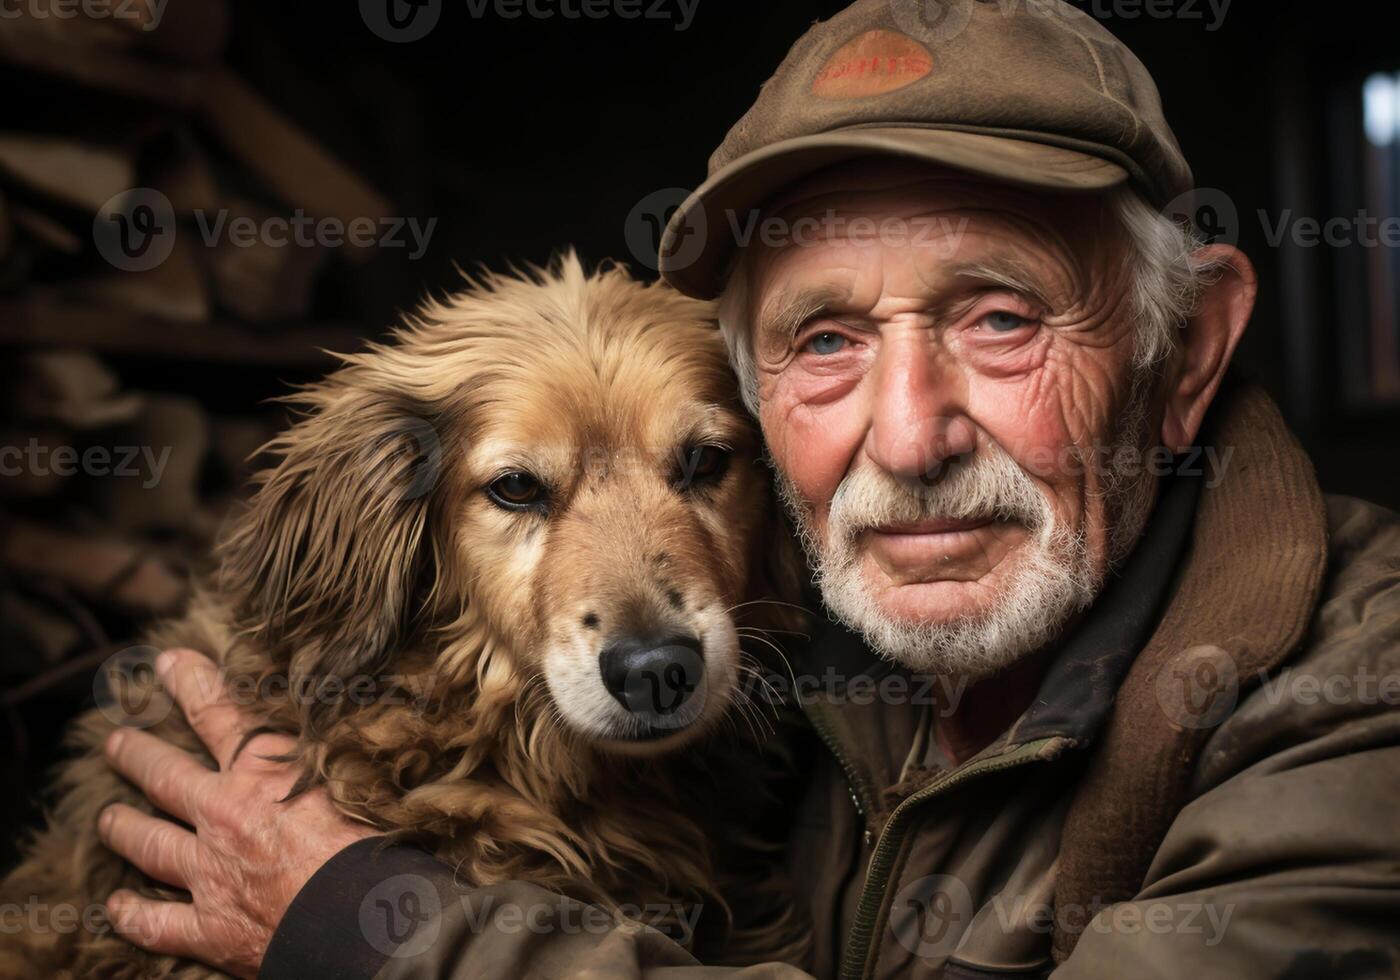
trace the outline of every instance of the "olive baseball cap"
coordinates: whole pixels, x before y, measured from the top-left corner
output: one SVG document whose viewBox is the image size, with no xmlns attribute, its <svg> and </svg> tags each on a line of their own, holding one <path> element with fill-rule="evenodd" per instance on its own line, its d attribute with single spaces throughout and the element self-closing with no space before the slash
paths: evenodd
<svg viewBox="0 0 1400 980">
<path fill-rule="evenodd" d="M 1070 192 L 1100 191 L 1130 182 L 1158 208 L 1193 188 L 1192 173 L 1164 116 L 1155 82 L 1141 62 L 1096 20 L 1062 0 L 860 0 L 829 20 L 816 23 L 796 44 L 710 159 L 707 180 L 674 211 L 663 234 L 658 257 L 662 277 L 687 295 L 717 296 L 730 260 L 756 208 L 782 187 L 822 168 L 865 155 L 894 155 L 928 161 L 1020 185 Z"/>
</svg>

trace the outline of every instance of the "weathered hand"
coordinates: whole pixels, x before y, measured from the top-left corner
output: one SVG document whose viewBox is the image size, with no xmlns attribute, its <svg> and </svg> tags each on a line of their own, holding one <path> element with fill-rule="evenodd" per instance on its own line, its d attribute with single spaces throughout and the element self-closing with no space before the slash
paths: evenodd
<svg viewBox="0 0 1400 980">
<path fill-rule="evenodd" d="M 255 977 L 275 929 L 293 898 L 315 871 L 343 847 L 376 832 L 337 812 L 323 790 L 311 790 L 280 804 L 297 777 L 291 766 L 259 757 L 285 753 L 292 745 L 286 736 L 260 735 L 233 758 L 248 723 L 229 699 L 216 665 L 199 653 L 167 650 L 156 663 L 158 676 L 221 768 L 217 773 L 148 732 L 118 728 L 105 743 L 106 756 L 114 768 L 138 786 L 157 807 L 194 827 L 194 831 L 117 803 L 100 814 L 99 831 L 105 844 L 154 878 L 190 891 L 193 903 L 154 901 L 125 890 L 112 894 L 107 905 L 115 929 L 132 942 L 150 951 L 195 959 L 239 977 Z"/>
</svg>

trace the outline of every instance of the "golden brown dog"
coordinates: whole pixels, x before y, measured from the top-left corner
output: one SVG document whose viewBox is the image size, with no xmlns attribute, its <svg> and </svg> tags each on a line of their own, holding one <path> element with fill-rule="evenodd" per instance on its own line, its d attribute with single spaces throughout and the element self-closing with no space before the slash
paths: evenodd
<svg viewBox="0 0 1400 980">
<path fill-rule="evenodd" d="M 748 664 L 740 636 L 777 626 L 775 600 L 793 597 L 797 579 L 751 422 L 743 410 L 709 306 L 610 269 L 589 276 L 572 254 L 527 277 L 492 276 L 411 316 L 389 344 L 372 346 L 296 397 L 305 414 L 269 447 L 278 459 L 222 539 L 217 572 L 200 584 L 187 616 L 154 632 L 151 643 L 207 650 L 253 696 L 246 707 L 269 727 L 296 734 L 306 782 L 326 786 L 343 811 L 434 850 L 474 884 L 524 879 L 601 903 L 720 903 L 713 847 L 719 819 L 709 801 L 735 795 L 733 780 L 753 767 L 736 755 L 736 693 Z M 100 846 L 96 816 L 110 802 L 150 806 L 105 766 L 98 751 L 113 724 L 109 712 L 93 711 L 75 729 L 80 756 L 62 768 L 50 820 L 0 889 L 0 901 L 92 906 L 117 887 L 153 886 Z M 146 956 L 108 933 L 46 929 L 5 939 L 0 975 L 206 976 L 197 966 Z M 152 730 L 197 752 L 190 730 L 175 712 Z M 722 770 L 727 792 L 715 792 L 714 770 Z"/>
</svg>

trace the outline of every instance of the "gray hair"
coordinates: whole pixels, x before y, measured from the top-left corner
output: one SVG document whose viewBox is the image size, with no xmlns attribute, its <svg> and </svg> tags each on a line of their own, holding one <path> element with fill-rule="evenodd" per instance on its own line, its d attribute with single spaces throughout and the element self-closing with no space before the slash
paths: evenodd
<svg viewBox="0 0 1400 980">
<path fill-rule="evenodd" d="M 1154 371 L 1175 349 L 1180 331 L 1194 313 L 1202 291 L 1213 282 L 1225 264 L 1224 258 L 1202 259 L 1195 254 L 1204 244 L 1193 228 L 1184 227 L 1156 210 L 1131 188 L 1114 191 L 1109 201 L 1131 244 L 1132 282 L 1130 302 L 1137 326 L 1133 366 L 1140 372 Z M 758 410 L 757 373 L 750 340 L 748 280 L 741 250 L 731 265 L 724 290 L 719 298 L 717 315 L 734 369 L 740 380 L 743 402 L 756 417 Z"/>
</svg>

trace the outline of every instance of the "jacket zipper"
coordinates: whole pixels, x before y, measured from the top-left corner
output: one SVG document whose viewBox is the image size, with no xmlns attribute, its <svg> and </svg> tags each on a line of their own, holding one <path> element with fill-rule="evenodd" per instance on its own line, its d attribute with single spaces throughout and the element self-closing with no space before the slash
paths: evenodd
<svg viewBox="0 0 1400 980">
<path fill-rule="evenodd" d="M 904 836 L 908 817 L 914 808 L 937 795 L 974 777 L 1020 766 L 1039 757 L 1042 748 L 1055 739 L 1045 738 L 1025 744 L 1006 754 L 990 758 L 953 772 L 906 798 L 891 814 L 882 831 L 872 857 L 843 959 L 840 975 L 845 980 L 860 980 L 864 974 L 874 930 L 889 882 L 889 877 L 894 860 Z M 825 741 L 831 746 L 830 733 L 815 725 Z M 844 769 L 848 764 L 833 746 L 833 752 Z"/>
<path fill-rule="evenodd" d="M 862 773 L 852 763 L 828 723 L 821 709 L 813 704 L 806 706 L 806 713 L 811 724 L 836 759 L 847 778 L 849 795 L 862 823 L 864 842 L 869 846 L 874 839 L 869 816 L 873 811 L 872 795 Z"/>
</svg>

